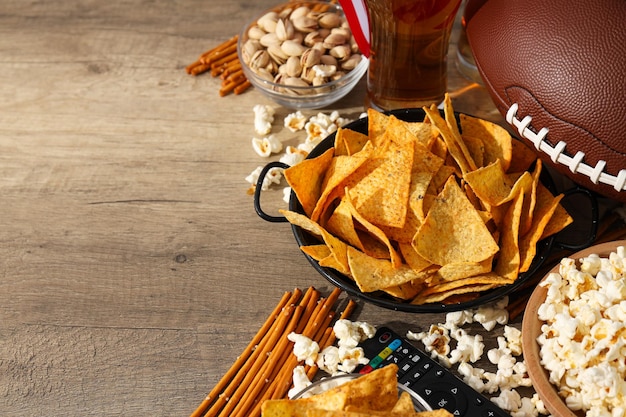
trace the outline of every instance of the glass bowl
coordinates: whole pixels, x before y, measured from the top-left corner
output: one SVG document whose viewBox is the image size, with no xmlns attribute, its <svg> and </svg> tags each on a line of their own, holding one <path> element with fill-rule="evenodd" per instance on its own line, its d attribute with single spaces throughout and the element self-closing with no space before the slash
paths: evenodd
<svg viewBox="0 0 626 417">
<path fill-rule="evenodd" d="M 322 2 L 294 0 L 274 7 L 265 11 L 245 25 L 238 39 L 238 55 L 245 76 L 256 89 L 275 102 L 288 108 L 297 109 L 314 109 L 326 107 L 347 95 L 356 85 L 368 69 L 369 63 L 368 59 L 358 53 L 349 52 L 354 56 L 355 68 L 342 70 L 341 66 L 344 60 L 340 58 L 336 70 L 345 74 L 338 78 L 327 77 L 322 84 L 302 86 L 296 85 L 286 85 L 277 81 L 278 65 L 270 64 L 264 65 L 267 57 L 257 60 L 251 67 L 252 57 L 250 49 L 245 47 L 249 39 L 253 41 L 258 38 L 259 31 L 251 28 L 257 27 L 259 20 L 270 13 L 278 13 L 280 17 L 301 6 L 309 7 L 313 16 L 317 17 L 324 13 L 335 13 L 345 21 L 345 16 L 342 10 L 338 5 Z M 262 46 L 259 39 L 255 50 L 262 49 L 269 53 L 269 47 Z M 259 64 L 261 69 L 253 70 L 252 66 L 259 68 Z M 329 55 L 330 48 L 323 55 Z M 310 46 L 301 44 L 308 50 Z M 306 32 L 302 32 L 302 36 L 306 36 Z M 271 66 L 268 72 L 267 65 Z M 343 28 L 348 28 L 346 23 Z M 293 29 L 296 33 L 299 29 Z M 280 71 L 286 71 L 286 67 Z M 311 72 L 313 67 L 309 67 Z"/>
<path fill-rule="evenodd" d="M 326 377 L 316 381 L 295 395 L 294 395 L 293 399 L 303 398 L 322 393 L 332 388 L 339 386 L 348 381 L 363 376 L 360 374 L 345 374 L 341 375 L 338 375 Z M 416 411 L 432 411 L 432 407 L 420 396 L 409 388 L 403 385 L 398 383 L 398 396 L 403 392 L 407 392 L 411 397 Z"/>
</svg>

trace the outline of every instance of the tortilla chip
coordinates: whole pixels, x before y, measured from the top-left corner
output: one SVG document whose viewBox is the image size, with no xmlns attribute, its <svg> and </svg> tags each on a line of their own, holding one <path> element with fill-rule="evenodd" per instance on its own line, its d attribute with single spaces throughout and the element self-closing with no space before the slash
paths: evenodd
<svg viewBox="0 0 626 417">
<path fill-rule="evenodd" d="M 395 142 L 391 141 L 385 150 L 381 152 L 380 157 L 368 160 L 364 165 L 374 165 L 373 169 L 356 184 L 349 188 L 350 197 L 359 212 L 372 223 L 394 227 L 402 227 L 405 223 L 411 175 L 411 167 L 413 163 L 414 149 L 414 141 L 401 146 Z"/>
<path fill-rule="evenodd" d="M 327 166 L 327 172 L 325 173 L 319 197 L 312 211 L 308 216 L 314 221 L 319 221 L 331 202 L 342 194 L 344 190 L 343 188 L 351 175 L 355 173 L 369 158 L 372 150 L 371 147 L 366 147 L 361 151 L 351 156 L 341 156 L 334 158 L 331 163 Z"/>
<path fill-rule="evenodd" d="M 339 127 L 337 131 L 337 135 L 342 143 L 345 150 L 345 155 L 352 155 L 362 150 L 363 148 L 369 140 L 368 135 L 349 129 Z M 338 154 L 337 150 L 335 154 Z M 337 143 L 335 147 L 337 148 Z"/>
<path fill-rule="evenodd" d="M 483 119 L 479 119 L 465 114 L 460 114 L 460 123 L 463 134 L 475 138 L 480 138 L 484 144 L 483 163 L 486 165 L 494 162 L 500 160 L 505 172 L 509 170 L 513 155 L 512 146 L 513 139 L 508 131 L 499 125 Z"/>
<path fill-rule="evenodd" d="M 506 277 L 512 282 L 516 279 L 519 273 L 520 263 L 519 237 L 520 227 L 520 222 L 525 199 L 525 193 L 519 192 L 510 205 L 506 215 L 503 220 L 503 223 L 499 229 L 500 233 L 500 249 L 494 272 L 501 276 Z"/>
<path fill-rule="evenodd" d="M 321 155 L 315 158 L 305 160 L 291 167 L 284 170 L 284 175 L 288 183 L 295 193 L 306 215 L 310 217 L 322 193 L 322 186 L 325 176 L 326 171 L 333 162 L 334 149 L 330 148 Z"/>
<path fill-rule="evenodd" d="M 480 262 L 494 255 L 500 249 L 480 216 L 464 194 L 454 178 L 450 177 L 441 193 L 434 202 L 413 241 L 413 246 L 420 255 L 431 262 L 438 265 L 460 262 Z"/>
<path fill-rule="evenodd" d="M 382 259 L 375 259 L 352 247 L 347 247 L 348 260 L 351 273 L 360 290 L 365 293 L 376 291 L 382 289 L 396 286 L 420 279 L 423 275 L 413 270 L 404 263 L 397 268 L 395 268 L 390 261 Z"/>
</svg>

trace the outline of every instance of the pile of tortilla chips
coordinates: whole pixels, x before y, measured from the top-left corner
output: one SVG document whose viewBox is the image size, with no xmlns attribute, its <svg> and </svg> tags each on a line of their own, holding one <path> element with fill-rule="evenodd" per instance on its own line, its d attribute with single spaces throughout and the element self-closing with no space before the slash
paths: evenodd
<svg viewBox="0 0 626 417">
<path fill-rule="evenodd" d="M 452 417 L 450 413 L 444 409 L 429 411 L 416 411 L 411 397 L 408 392 L 403 391 L 398 396 L 397 375 L 398 368 L 395 364 L 391 364 L 321 393 L 309 397 L 292 400 L 288 399 L 282 399 L 266 400 L 262 405 L 262 417 L 367 417 L 378 416 L 401 417 Z"/>
<path fill-rule="evenodd" d="M 535 256 L 537 242 L 563 229 L 573 220 L 560 203 L 562 195 L 554 196 L 539 180 L 542 164 L 533 152 L 501 127 L 490 122 L 461 114 L 458 123 L 447 95 L 443 117 L 435 107 L 425 108 L 426 116 L 424 122 L 406 122 L 370 109 L 368 113 L 368 135 L 342 128 L 336 134 L 334 146 L 316 158 L 311 158 L 285 170 L 285 176 L 301 204 L 305 215 L 287 210 L 281 211 L 289 221 L 320 237 L 320 244 L 301 247 L 303 251 L 325 267 L 330 267 L 351 278 L 362 292 L 384 291 L 394 298 L 415 304 L 464 302 L 478 297 L 481 292 L 512 283 L 529 268 Z"/>
</svg>

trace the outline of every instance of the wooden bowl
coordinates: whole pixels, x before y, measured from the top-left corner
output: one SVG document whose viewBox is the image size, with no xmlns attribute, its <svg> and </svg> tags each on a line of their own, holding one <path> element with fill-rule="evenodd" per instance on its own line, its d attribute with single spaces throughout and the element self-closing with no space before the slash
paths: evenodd
<svg viewBox="0 0 626 417">
<path fill-rule="evenodd" d="M 534 388 L 550 413 L 555 417 L 581 417 L 585 414 L 581 412 L 575 412 L 567 407 L 564 400 L 558 394 L 556 387 L 550 383 L 548 373 L 540 363 L 540 347 L 536 340 L 541 333 L 541 327 L 544 322 L 538 318 L 538 309 L 545 300 L 547 292 L 547 288 L 538 285 L 532 294 L 527 304 L 523 318 L 522 327 L 522 344 L 525 363 Z M 574 254 L 568 257 L 577 260 L 592 254 L 597 254 L 602 257 L 606 257 L 619 246 L 626 246 L 626 240 L 621 240 L 595 245 Z M 559 271 L 559 264 L 547 273 L 546 277 L 551 273 Z"/>
</svg>

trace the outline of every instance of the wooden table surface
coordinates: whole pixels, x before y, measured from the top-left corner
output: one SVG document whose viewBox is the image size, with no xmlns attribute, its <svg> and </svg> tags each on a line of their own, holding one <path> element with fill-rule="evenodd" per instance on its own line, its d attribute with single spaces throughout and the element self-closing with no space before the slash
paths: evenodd
<svg viewBox="0 0 626 417">
<path fill-rule="evenodd" d="M 0 273 L 0 416 L 110 416 L 125 415 L 188 416 L 241 352 L 285 291 L 314 286 L 327 295 L 333 288 L 311 266 L 298 249 L 289 225 L 268 223 L 257 216 L 244 178 L 257 167 L 268 162 L 252 150 L 254 104 L 273 104 L 252 89 L 241 95 L 218 96 L 220 80 L 206 74 L 195 78 L 184 71 L 202 52 L 232 37 L 248 19 L 275 2 L 235 2 L 224 0 L 149 0 L 127 1 L 63 0 L 48 2 L 4 0 L 0 6 Z M 449 86 L 456 109 L 502 123 L 485 90 L 462 78 L 450 60 Z M 400 313 L 359 302 L 354 318 L 378 325 L 392 322 L 397 330 L 421 330 L 444 319 L 444 315 Z M 357 117 L 364 109 L 364 79 L 348 97 L 322 111 L 338 110 L 343 117 Z M 282 127 L 282 120 L 291 110 L 276 106 L 274 133 L 284 140 L 299 139 Z M 283 207 L 281 186 L 262 194 L 269 206 Z"/>
</svg>

